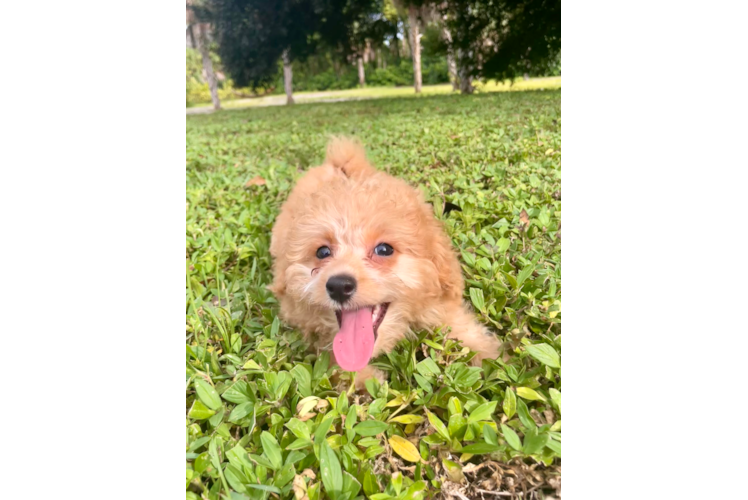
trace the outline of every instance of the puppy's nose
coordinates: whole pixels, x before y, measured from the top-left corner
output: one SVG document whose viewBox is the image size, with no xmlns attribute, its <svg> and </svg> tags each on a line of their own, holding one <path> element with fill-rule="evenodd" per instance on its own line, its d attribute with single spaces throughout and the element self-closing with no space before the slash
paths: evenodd
<svg viewBox="0 0 748 500">
<path fill-rule="evenodd" d="M 329 278 L 326 284 L 327 291 L 330 298 L 339 303 L 342 304 L 348 300 L 352 296 L 356 289 L 356 281 L 351 275 L 340 274 L 342 275 L 336 275 Z"/>
</svg>

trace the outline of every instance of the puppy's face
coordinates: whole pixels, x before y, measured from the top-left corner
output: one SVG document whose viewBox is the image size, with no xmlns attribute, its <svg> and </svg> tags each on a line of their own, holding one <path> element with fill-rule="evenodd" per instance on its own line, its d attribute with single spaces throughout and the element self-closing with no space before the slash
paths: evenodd
<svg viewBox="0 0 748 500">
<path fill-rule="evenodd" d="M 347 371 L 359 371 L 367 365 L 371 357 L 391 348 L 426 309 L 433 307 L 446 295 L 453 296 L 455 283 L 462 287 L 459 267 L 451 251 L 450 242 L 433 216 L 432 208 L 424 203 L 418 192 L 403 182 L 374 170 L 369 175 L 349 177 L 334 172 L 314 189 L 292 194 L 274 228 L 275 283 L 271 289 L 283 299 L 305 307 L 293 307 L 292 317 L 286 319 L 298 325 L 321 323 L 312 315 L 327 315 L 331 325 L 336 317 L 338 332 L 333 341 L 333 349 L 338 364 Z"/>
</svg>

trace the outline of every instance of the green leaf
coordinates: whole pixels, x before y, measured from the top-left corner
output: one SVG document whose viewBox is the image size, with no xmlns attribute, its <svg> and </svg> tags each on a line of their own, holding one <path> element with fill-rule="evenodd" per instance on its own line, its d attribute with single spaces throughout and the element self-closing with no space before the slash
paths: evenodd
<svg viewBox="0 0 748 500">
<path fill-rule="evenodd" d="M 395 491 L 395 495 L 398 496 L 400 495 L 402 488 L 402 484 L 403 480 L 402 473 L 396 472 L 391 475 L 390 481 Z"/>
<path fill-rule="evenodd" d="M 222 405 L 220 397 L 214 387 L 206 381 L 200 378 L 196 378 L 194 383 L 198 398 L 204 405 L 213 410 L 218 410 Z"/>
<path fill-rule="evenodd" d="M 332 500 L 336 500 L 339 496 L 343 487 L 343 477 L 340 463 L 335 453 L 325 440 L 320 446 L 319 458 L 321 478 L 326 492 Z"/>
<path fill-rule="evenodd" d="M 303 398 L 312 395 L 312 389 L 311 385 L 312 381 L 312 374 L 307 365 L 301 364 L 297 364 L 290 372 L 297 383 L 299 393 Z"/>
<path fill-rule="evenodd" d="M 481 404 L 473 410 L 470 414 L 468 418 L 468 423 L 474 423 L 483 420 L 490 420 L 492 415 L 495 410 L 497 405 L 497 401 L 492 401 L 490 402 Z"/>
<path fill-rule="evenodd" d="M 207 468 L 210 463 L 210 457 L 208 452 L 204 452 L 197 457 L 194 461 L 194 469 L 198 474 L 202 474 Z"/>
<path fill-rule="evenodd" d="M 501 448 L 497 445 L 491 444 L 483 442 L 485 443 L 477 443 L 462 447 L 461 453 L 478 454 L 482 454 L 491 453 L 499 450 Z"/>
<path fill-rule="evenodd" d="M 514 290 L 518 289 L 518 286 L 516 278 L 512 275 L 506 272 L 501 273 L 503 274 Z"/>
<path fill-rule="evenodd" d="M 237 404 L 241 404 L 250 401 L 248 384 L 244 381 L 240 380 L 231 385 L 231 386 L 222 393 L 221 397 L 227 401 Z"/>
<path fill-rule="evenodd" d="M 379 485 L 375 474 L 371 470 L 370 468 L 367 468 L 364 474 L 363 485 L 363 490 L 367 497 L 371 498 L 372 495 L 377 494 L 382 490 Z"/>
<path fill-rule="evenodd" d="M 503 402 L 503 411 L 509 420 L 513 417 L 516 412 L 516 397 L 514 393 L 510 387 L 507 387 L 505 391 L 505 396 Z"/>
<path fill-rule="evenodd" d="M 457 438 L 461 439 L 464 435 L 466 429 L 467 423 L 467 419 L 463 416 L 459 414 L 454 415 L 450 416 L 447 427 L 450 437 Z"/>
<path fill-rule="evenodd" d="M 215 414 L 215 411 L 208 408 L 199 400 L 195 400 L 188 414 L 189 417 L 196 420 L 204 420 L 209 418 Z"/>
<path fill-rule="evenodd" d="M 273 484 L 279 488 L 283 488 L 287 484 L 294 478 L 295 474 L 295 468 L 293 464 L 286 464 L 274 477 Z"/>
<path fill-rule="evenodd" d="M 448 403 L 448 409 L 450 416 L 455 415 L 462 415 L 462 407 L 461 403 L 459 399 L 455 397 L 451 397 Z"/>
<path fill-rule="evenodd" d="M 508 444 L 514 449 L 521 452 L 522 446 L 520 439 L 514 430 L 507 426 L 501 423 L 501 427 L 503 435 Z"/>
<path fill-rule="evenodd" d="M 434 428 L 440 436 L 444 438 L 445 440 L 450 441 L 450 435 L 447 428 L 444 424 L 436 415 L 431 412 L 427 410 L 427 417 L 429 421 Z"/>
<path fill-rule="evenodd" d="M 209 453 L 213 467 L 220 470 L 221 466 L 222 460 L 220 456 L 222 448 L 222 444 L 223 440 L 219 437 L 214 437 L 211 441 L 209 445 Z"/>
<path fill-rule="evenodd" d="M 286 446 L 286 450 L 298 450 L 306 448 L 313 444 L 310 439 L 302 439 L 300 438 L 287 445 Z"/>
<path fill-rule="evenodd" d="M 269 485 L 259 484 L 254 484 L 250 483 L 245 485 L 247 488 L 251 488 L 264 491 L 280 494 L 282 493 L 280 489 L 278 487 Z"/>
<path fill-rule="evenodd" d="M 559 456 L 561 456 L 561 443 L 550 438 L 546 444 L 547 447 L 553 451 Z"/>
<path fill-rule="evenodd" d="M 469 291 L 471 301 L 476 308 L 477 309 L 482 312 L 485 312 L 485 302 L 483 293 L 483 289 L 474 288 L 470 288 Z"/>
<path fill-rule="evenodd" d="M 534 264 L 529 264 L 523 268 L 519 273 L 517 279 L 517 286 L 520 288 L 527 278 L 533 273 L 534 269 Z"/>
<path fill-rule="evenodd" d="M 532 418 L 526 405 L 522 399 L 517 399 L 517 413 L 520 420 L 525 427 L 529 429 L 538 427 Z"/>
<path fill-rule="evenodd" d="M 361 489 L 361 485 L 356 478 L 347 472 L 343 470 L 343 485 L 341 498 L 345 498 L 352 499 L 356 497 Z"/>
<path fill-rule="evenodd" d="M 248 415 L 253 414 L 254 410 L 254 403 L 250 401 L 238 405 L 234 408 L 229 416 L 228 421 L 232 423 L 236 423 Z"/>
<path fill-rule="evenodd" d="M 437 364 L 429 356 L 424 359 L 416 365 L 416 369 L 419 373 L 425 377 L 436 376 L 442 374 Z"/>
<path fill-rule="evenodd" d="M 486 443 L 498 446 L 498 439 L 497 434 L 493 427 L 489 425 L 483 425 L 483 433 L 484 439 Z"/>
<path fill-rule="evenodd" d="M 358 424 L 353 427 L 354 432 L 362 436 L 374 436 L 383 432 L 388 428 L 388 424 L 384 422 L 373 420 L 368 420 Z"/>
<path fill-rule="evenodd" d="M 417 500 L 423 497 L 425 492 L 427 488 L 427 483 L 422 480 L 413 483 L 399 499 L 400 500 Z"/>
<path fill-rule="evenodd" d="M 312 376 L 312 380 L 316 382 L 322 379 L 328 371 L 330 358 L 329 352 L 323 350 L 319 355 L 317 360 L 315 363 Z"/>
<path fill-rule="evenodd" d="M 225 470 L 225 476 L 231 488 L 238 492 L 245 492 L 246 490 L 244 483 L 248 482 L 241 471 L 231 465 L 228 465 Z"/>
<path fill-rule="evenodd" d="M 285 425 L 297 438 L 302 439 L 310 440 L 310 433 L 309 429 L 305 423 L 296 418 L 291 418 Z"/>
<path fill-rule="evenodd" d="M 261 441 L 263 448 L 263 453 L 268 459 L 272 465 L 273 470 L 277 470 L 281 468 L 282 464 L 282 458 L 281 449 L 278 442 L 274 436 L 267 431 L 263 431 L 260 436 Z"/>
<path fill-rule="evenodd" d="M 522 451 L 528 455 L 536 454 L 545 447 L 550 438 L 550 436 L 546 433 L 542 433 L 538 434 L 537 428 L 529 429 L 525 434 Z"/>
<path fill-rule="evenodd" d="M 330 428 L 335 417 L 335 416 L 331 414 L 326 416 L 319 425 L 315 432 L 314 443 L 317 444 L 321 444 Z"/>
<path fill-rule="evenodd" d="M 535 400 L 546 401 L 545 397 L 541 394 L 534 390 L 526 387 L 517 387 L 516 391 L 519 396 L 525 399 L 530 400 Z"/>
<path fill-rule="evenodd" d="M 279 317 L 276 316 L 272 322 L 270 336 L 272 337 L 276 337 L 279 331 L 280 327 L 280 321 Z"/>
<path fill-rule="evenodd" d="M 413 375 L 416 380 L 416 381 L 420 388 L 429 393 L 433 392 L 433 389 L 431 385 L 426 378 L 419 374 L 415 373 Z"/>
<path fill-rule="evenodd" d="M 550 388 L 549 391 L 550 396 L 552 401 L 558 410 L 561 411 L 561 392 L 553 388 Z"/>
<path fill-rule="evenodd" d="M 560 358 L 557 352 L 551 345 L 544 343 L 534 344 L 525 346 L 528 353 L 534 358 L 540 362 L 552 368 L 560 368 Z"/>
<path fill-rule="evenodd" d="M 441 351 L 445 348 L 444 347 L 435 342 L 428 339 L 424 339 L 423 342 L 424 343 L 429 346 L 437 350 Z"/>
</svg>

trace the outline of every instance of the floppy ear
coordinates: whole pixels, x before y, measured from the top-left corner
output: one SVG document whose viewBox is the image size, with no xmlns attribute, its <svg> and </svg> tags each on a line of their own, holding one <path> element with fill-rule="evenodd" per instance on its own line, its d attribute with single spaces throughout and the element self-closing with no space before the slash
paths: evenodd
<svg viewBox="0 0 748 500">
<path fill-rule="evenodd" d="M 433 206 L 423 201 L 422 205 L 425 218 L 425 225 L 428 229 L 424 235 L 428 240 L 428 246 L 431 251 L 431 259 L 437 271 L 437 275 L 442 292 L 442 297 L 461 300 L 464 286 L 461 268 L 451 240 L 445 231 L 442 223 L 433 215 Z"/>
<path fill-rule="evenodd" d="M 327 149 L 327 155 L 324 164 L 332 166 L 341 171 L 346 177 L 363 176 L 370 175 L 377 172 L 368 161 L 364 150 L 360 143 L 351 139 L 343 137 L 333 137 L 329 143 Z"/>
<path fill-rule="evenodd" d="M 434 252 L 432 260 L 437 270 L 439 282 L 445 297 L 452 299 L 461 299 L 464 286 L 460 265 L 452 246 L 451 242 L 447 236 L 442 234 L 434 244 Z"/>
<path fill-rule="evenodd" d="M 285 281 L 285 272 L 276 265 L 276 269 L 274 273 L 274 278 L 273 283 L 265 287 L 272 292 L 278 298 L 279 298 L 285 295 L 285 290 L 286 286 Z"/>
</svg>

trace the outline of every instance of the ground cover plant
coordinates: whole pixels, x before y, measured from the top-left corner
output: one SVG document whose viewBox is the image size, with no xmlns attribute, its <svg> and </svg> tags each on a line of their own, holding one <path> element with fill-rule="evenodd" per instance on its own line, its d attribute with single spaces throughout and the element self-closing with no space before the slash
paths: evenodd
<svg viewBox="0 0 748 500">
<path fill-rule="evenodd" d="M 539 497 L 559 494 L 561 445 L 560 91 L 521 92 L 420 97 L 228 111 L 187 117 L 186 354 L 186 498 L 279 499 L 316 500 Z M 384 384 L 370 379 L 363 395 L 351 390 L 351 375 L 331 364 L 327 352 L 309 352 L 299 332 L 284 326 L 277 316 L 277 303 L 265 286 L 271 282 L 269 244 L 272 222 L 295 179 L 306 169 L 322 162 L 329 134 L 353 135 L 363 142 L 374 165 L 421 187 L 457 248 L 466 280 L 465 297 L 481 320 L 505 342 L 510 356 L 474 367 L 468 364 L 473 354 L 445 336 L 445 331 L 421 331 L 417 340 L 402 342 L 395 351 L 374 361 L 389 376 Z"/>
</svg>

